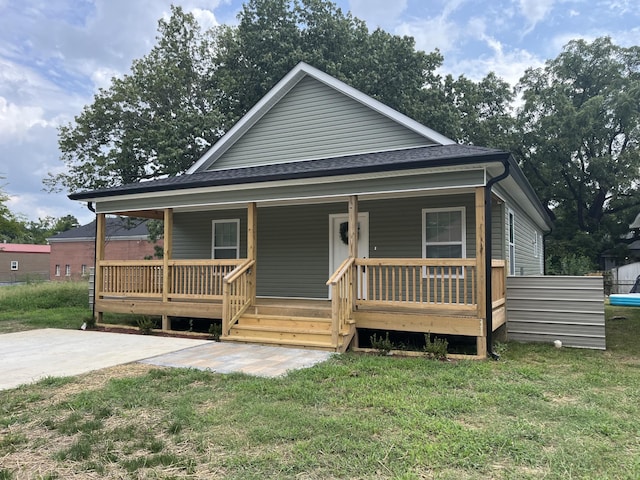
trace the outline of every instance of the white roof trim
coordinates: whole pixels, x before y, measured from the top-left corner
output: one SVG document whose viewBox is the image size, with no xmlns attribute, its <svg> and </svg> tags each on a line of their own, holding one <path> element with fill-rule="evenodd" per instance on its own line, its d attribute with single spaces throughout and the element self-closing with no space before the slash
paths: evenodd
<svg viewBox="0 0 640 480">
<path fill-rule="evenodd" d="M 297 84 L 307 75 L 344 94 L 401 125 L 428 139 L 441 145 L 452 144 L 456 142 L 414 120 L 337 79 L 305 63 L 301 62 L 295 67 L 281 80 L 219 140 L 193 165 L 187 170 L 187 174 L 205 170 L 233 145 Z"/>
</svg>

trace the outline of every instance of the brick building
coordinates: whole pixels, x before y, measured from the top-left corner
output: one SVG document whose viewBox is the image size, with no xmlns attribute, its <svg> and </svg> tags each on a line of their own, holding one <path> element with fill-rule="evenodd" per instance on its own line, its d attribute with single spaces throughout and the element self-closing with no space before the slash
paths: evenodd
<svg viewBox="0 0 640 480">
<path fill-rule="evenodd" d="M 49 269 L 50 245 L 16 244 L 0 243 L 0 283 L 9 283 L 22 282 L 30 280 L 45 280 L 49 278 Z"/>
<path fill-rule="evenodd" d="M 51 247 L 51 253 L 48 266 L 51 280 L 78 280 L 89 276 L 89 268 L 94 266 L 96 221 L 90 223 L 56 235 L 48 239 Z M 120 217 L 107 218 L 106 227 L 105 259 L 132 260 L 139 260 L 155 255 L 154 243 L 150 242 L 148 238 L 148 229 L 146 221 L 136 221 L 131 223 Z M 162 247 L 162 239 L 156 244 Z"/>
</svg>

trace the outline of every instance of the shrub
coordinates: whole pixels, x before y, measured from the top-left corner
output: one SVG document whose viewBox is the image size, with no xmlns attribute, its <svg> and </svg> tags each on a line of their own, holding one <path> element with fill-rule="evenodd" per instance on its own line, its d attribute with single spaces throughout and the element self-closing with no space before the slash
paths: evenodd
<svg viewBox="0 0 640 480">
<path fill-rule="evenodd" d="M 389 332 L 386 332 L 386 337 L 383 338 L 382 336 L 378 337 L 375 333 L 370 337 L 370 343 L 372 348 L 378 350 L 379 353 L 385 355 L 389 353 L 394 347 L 393 342 L 389 338 Z"/>
<path fill-rule="evenodd" d="M 424 350 L 429 358 L 442 359 L 447 359 L 448 342 L 446 339 L 442 339 L 435 337 L 431 341 L 431 334 L 427 333 L 425 336 L 425 343 Z"/>
</svg>

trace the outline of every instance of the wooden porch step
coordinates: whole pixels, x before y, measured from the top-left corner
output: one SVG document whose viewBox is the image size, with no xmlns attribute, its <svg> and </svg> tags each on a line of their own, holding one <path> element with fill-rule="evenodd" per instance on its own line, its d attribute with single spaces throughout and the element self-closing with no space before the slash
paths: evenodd
<svg viewBox="0 0 640 480">
<path fill-rule="evenodd" d="M 221 338 L 224 341 L 230 341 L 248 343 L 270 345 L 276 345 L 297 348 L 308 348 L 329 351 L 336 351 L 336 348 L 333 347 L 330 342 L 318 342 L 320 341 L 313 342 L 309 341 L 301 342 L 298 340 L 281 339 L 262 337 L 264 338 L 249 337 L 238 335 L 232 335 Z"/>
<path fill-rule="evenodd" d="M 235 335 L 257 339 L 261 339 L 296 340 L 303 343 L 310 342 L 330 343 L 332 334 L 328 331 L 324 331 L 316 329 L 307 329 L 296 327 L 274 326 L 251 325 L 237 324 L 232 327 L 229 336 L 233 337 Z"/>
<path fill-rule="evenodd" d="M 331 328 L 331 319 L 309 317 L 303 316 L 295 316 L 269 315 L 253 313 L 245 313 L 237 324 L 247 326 L 252 325 L 264 327 L 276 327 L 290 329 L 315 330 L 323 332 L 330 332 Z"/>
<path fill-rule="evenodd" d="M 254 313 L 260 315 L 271 316 L 294 317 L 303 317 L 310 318 L 331 319 L 331 305 L 318 304 L 317 306 L 297 305 L 289 305 L 261 304 L 259 301 L 254 307 L 250 309 L 248 313 Z"/>
</svg>

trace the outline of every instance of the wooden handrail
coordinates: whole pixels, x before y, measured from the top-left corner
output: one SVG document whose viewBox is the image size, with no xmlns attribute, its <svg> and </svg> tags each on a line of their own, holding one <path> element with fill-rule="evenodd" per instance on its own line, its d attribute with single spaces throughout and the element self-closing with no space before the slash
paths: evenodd
<svg viewBox="0 0 640 480">
<path fill-rule="evenodd" d="M 172 259 L 168 262 L 170 266 L 217 266 L 242 265 L 245 259 L 179 259 Z"/>
<path fill-rule="evenodd" d="M 255 264 L 255 260 L 248 260 L 241 264 L 228 274 L 223 279 L 225 283 L 231 283 L 234 281 Z"/>
<path fill-rule="evenodd" d="M 395 265 L 410 266 L 430 266 L 437 267 L 460 266 L 476 266 L 476 258 L 453 258 L 455 259 L 432 258 L 355 258 L 356 265 L 371 266 L 391 266 Z"/>
<path fill-rule="evenodd" d="M 139 266 L 143 267 L 154 266 L 163 266 L 163 260 L 102 260 L 98 262 L 102 266 Z"/>
<path fill-rule="evenodd" d="M 336 284 L 349 268 L 353 265 L 356 260 L 355 258 L 350 257 L 345 259 L 342 263 L 326 283 L 327 287 L 328 286 Z"/>
<path fill-rule="evenodd" d="M 237 267 L 231 272 L 224 277 L 223 281 L 222 332 L 223 336 L 228 336 L 234 324 L 236 324 L 241 316 L 249 307 L 254 301 L 251 288 L 248 270 L 256 263 L 252 258 Z"/>
</svg>

